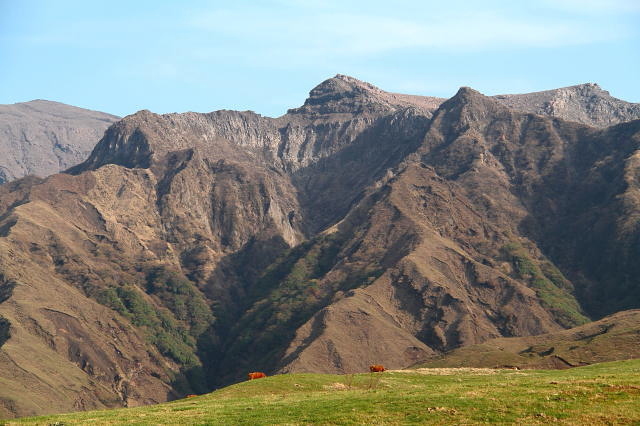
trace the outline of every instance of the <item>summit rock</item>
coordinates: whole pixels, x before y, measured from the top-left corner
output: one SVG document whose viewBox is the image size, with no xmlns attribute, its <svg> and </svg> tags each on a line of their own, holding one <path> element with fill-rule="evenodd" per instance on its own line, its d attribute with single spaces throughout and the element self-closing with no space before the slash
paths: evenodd
<svg viewBox="0 0 640 426">
<path fill-rule="evenodd" d="M 409 95 L 386 92 L 373 85 L 348 76 L 339 74 L 334 77 L 326 80 L 310 91 L 309 96 L 302 107 L 290 110 L 289 114 L 338 114 L 342 113 L 351 114 L 358 114 L 377 113 L 393 111 L 410 106 L 416 107 L 428 112 L 435 110 L 444 99 L 433 97 Z"/>
<path fill-rule="evenodd" d="M 597 127 L 605 127 L 623 122 L 640 119 L 640 104 L 629 103 L 613 97 L 605 90 L 595 83 L 584 84 L 557 89 L 518 95 L 500 95 L 494 97 L 508 107 L 522 111 L 551 116 L 570 121 L 574 121 Z"/>
</svg>

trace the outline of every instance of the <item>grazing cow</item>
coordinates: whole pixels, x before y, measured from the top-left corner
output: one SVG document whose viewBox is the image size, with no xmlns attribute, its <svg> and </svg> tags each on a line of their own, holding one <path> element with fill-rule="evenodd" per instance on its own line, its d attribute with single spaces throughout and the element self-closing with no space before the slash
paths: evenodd
<svg viewBox="0 0 640 426">
<path fill-rule="evenodd" d="M 263 378 L 267 377 L 265 373 L 261 372 L 252 372 L 248 374 L 248 379 L 251 380 L 256 379 Z"/>
<path fill-rule="evenodd" d="M 377 372 L 384 372 L 385 370 L 384 366 L 382 365 L 371 365 L 369 368 L 372 373 Z"/>
<path fill-rule="evenodd" d="M 190 394 L 185 397 L 187 398 L 191 398 L 199 396 L 195 394 L 194 394 Z"/>
</svg>

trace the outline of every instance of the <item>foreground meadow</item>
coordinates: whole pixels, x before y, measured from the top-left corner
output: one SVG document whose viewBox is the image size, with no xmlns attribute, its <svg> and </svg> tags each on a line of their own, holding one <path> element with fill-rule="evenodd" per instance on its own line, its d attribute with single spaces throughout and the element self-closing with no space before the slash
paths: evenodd
<svg viewBox="0 0 640 426">
<path fill-rule="evenodd" d="M 233 385 L 205 395 L 153 406 L 125 409 L 85 412 L 11 420 L 5 424 L 65 424 L 150 424 L 405 424 L 409 423 L 432 424 L 469 424 L 489 422 L 536 424 L 555 422 L 580 425 L 593 424 L 640 424 L 640 360 L 605 363 L 561 371 L 555 370 L 431 369 L 392 371 L 375 374 L 335 375 L 307 374 L 280 375 Z"/>
</svg>

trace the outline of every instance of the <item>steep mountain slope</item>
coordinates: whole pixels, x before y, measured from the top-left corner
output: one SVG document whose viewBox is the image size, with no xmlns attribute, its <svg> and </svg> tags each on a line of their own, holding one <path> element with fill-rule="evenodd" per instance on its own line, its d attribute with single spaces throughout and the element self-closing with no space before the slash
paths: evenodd
<svg viewBox="0 0 640 426">
<path fill-rule="evenodd" d="M 143 216 L 139 214 L 146 206 L 136 203 L 146 194 L 137 181 L 145 176 L 135 171 L 120 176 L 125 180 L 116 179 L 107 167 L 98 174 L 75 178 L 65 175 L 55 175 L 48 181 L 32 187 L 22 180 L 6 184 L 0 190 L 15 208 L 3 216 L 0 256 L 0 287 L 10 296 L 0 306 L 0 314 L 10 325 L 9 334 L 0 351 L 2 394 L 0 405 L 3 415 L 22 415 L 79 409 L 145 404 L 162 401 L 177 394 L 170 385 L 179 369 L 175 362 L 160 355 L 156 349 L 146 341 L 144 332 L 131 326 L 144 318 L 154 318 L 143 297 L 130 287 L 121 287 L 128 292 L 124 301 L 128 308 L 118 313 L 96 302 L 108 296 L 107 290 L 114 281 L 134 278 L 135 271 L 122 270 L 118 261 L 122 259 L 121 248 L 109 244 L 108 237 L 111 233 L 123 233 L 123 245 L 131 241 L 126 227 L 146 229 Z M 112 197 L 99 197 L 102 203 L 94 205 L 84 200 L 91 196 L 90 190 L 112 194 Z M 114 179 L 128 188 L 119 196 L 113 196 L 111 190 Z M 99 262 L 101 249 L 110 262 Z M 121 221 L 116 225 L 109 217 L 116 214 Z M 92 283 L 102 281 L 102 287 L 96 288 Z M 93 242 L 108 241 L 101 247 Z"/>
<path fill-rule="evenodd" d="M 517 224 L 520 232 L 536 242 L 576 286 L 582 303 L 591 314 L 598 316 L 638 306 L 637 265 L 632 260 L 635 247 L 632 242 L 638 238 L 635 169 L 635 160 L 640 143 L 640 121 L 634 121 L 598 131 L 588 127 L 539 116 L 514 113 L 476 92 L 466 89 L 461 93 L 468 100 L 440 117 L 435 117 L 425 141 L 433 140 L 422 160 L 433 165 L 440 175 L 458 182 L 468 191 L 472 189 L 479 211 L 483 205 L 502 215 L 505 224 Z M 526 273 L 536 282 L 540 272 L 528 267 Z M 446 111 L 445 103 L 440 111 Z M 439 128 L 440 121 L 446 126 Z"/>
<path fill-rule="evenodd" d="M 65 410 L 75 408 L 144 404 L 242 379 L 247 370 L 337 372 L 359 372 L 375 361 L 397 369 L 448 350 L 503 336 L 526 336 L 560 331 L 621 307 L 639 306 L 632 259 L 638 234 L 634 157 L 640 143 L 640 121 L 600 129 L 552 117 L 520 112 L 465 87 L 449 100 L 390 94 L 353 78 L 339 75 L 314 88 L 304 105 L 275 120 L 249 112 L 227 111 L 157 115 L 143 110 L 112 125 L 84 163 L 44 180 L 31 177 L 0 186 L 0 372 L 0 381 L 9 384 L 0 399 L 8 415 Z M 24 380 L 17 371 L 30 371 L 33 391 L 17 390 Z M 59 384 L 54 365 L 64 365 L 66 383 Z M 24 353 L 37 353 L 38 364 L 29 364 Z M 39 403 L 59 386 L 67 391 Z"/>
<path fill-rule="evenodd" d="M 88 155 L 107 127 L 120 118 L 112 115 L 71 106 L 60 103 L 42 100 L 35 100 L 29 102 L 6 105 L 0 105 L 0 184 L 31 174 L 43 177 L 62 171 L 86 159 Z"/>
</svg>

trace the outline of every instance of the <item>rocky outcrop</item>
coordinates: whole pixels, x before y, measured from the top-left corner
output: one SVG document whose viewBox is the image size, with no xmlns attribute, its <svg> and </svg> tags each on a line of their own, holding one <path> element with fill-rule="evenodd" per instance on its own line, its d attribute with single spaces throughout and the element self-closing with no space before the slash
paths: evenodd
<svg viewBox="0 0 640 426">
<path fill-rule="evenodd" d="M 399 94 L 386 92 L 370 84 L 348 76 L 338 74 L 334 77 L 325 81 L 313 89 L 302 107 L 289 110 L 289 114 L 297 114 L 309 116 L 336 114 L 354 115 L 387 113 L 406 108 L 410 106 L 422 109 L 426 112 L 435 110 L 444 99 L 442 98 Z"/>
<path fill-rule="evenodd" d="M 640 119 L 640 104 L 626 102 L 613 97 L 607 92 L 594 83 L 585 84 L 538 92 L 525 94 L 495 96 L 494 98 L 508 107 L 519 111 L 551 116 L 592 126 L 602 128 L 624 122 Z"/>
<path fill-rule="evenodd" d="M 62 171 L 85 160 L 108 126 L 117 121 L 118 117 L 100 112 L 83 109 L 51 101 L 36 100 L 34 101 L 9 105 L 0 105 L 0 184 L 28 175 L 35 175 L 43 177 Z"/>
</svg>

